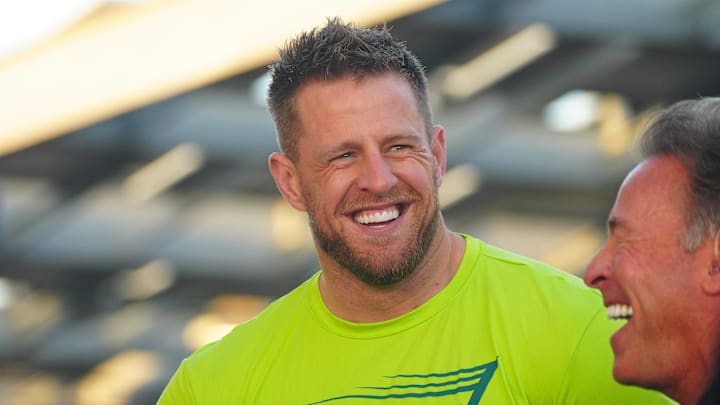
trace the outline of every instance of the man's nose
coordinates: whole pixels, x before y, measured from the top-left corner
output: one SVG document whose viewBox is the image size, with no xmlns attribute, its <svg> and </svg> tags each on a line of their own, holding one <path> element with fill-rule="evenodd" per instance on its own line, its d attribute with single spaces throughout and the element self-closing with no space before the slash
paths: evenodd
<svg viewBox="0 0 720 405">
<path fill-rule="evenodd" d="M 588 265 L 583 276 L 583 279 L 586 285 L 593 288 L 601 288 L 605 281 L 607 281 L 610 275 L 610 264 L 608 258 L 607 246 L 605 246 L 595 255 Z"/>
<path fill-rule="evenodd" d="M 371 192 L 377 194 L 381 194 L 385 193 L 391 189 L 396 185 L 398 180 L 394 173 L 391 165 L 381 153 L 366 154 L 363 159 L 363 163 L 360 167 L 360 171 L 358 174 L 358 185 L 361 190 Z"/>
</svg>

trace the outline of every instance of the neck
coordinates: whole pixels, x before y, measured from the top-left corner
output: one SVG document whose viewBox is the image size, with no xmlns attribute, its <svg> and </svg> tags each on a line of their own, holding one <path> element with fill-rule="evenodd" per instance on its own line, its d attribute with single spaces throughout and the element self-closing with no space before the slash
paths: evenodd
<svg viewBox="0 0 720 405">
<path fill-rule="evenodd" d="M 320 260 L 323 271 L 320 280 L 320 291 L 323 299 L 328 308 L 334 315 L 351 322 L 362 323 L 379 322 L 395 318 L 413 310 L 434 296 L 450 282 L 457 271 L 465 250 L 465 242 L 462 237 L 448 230 L 441 222 L 438 226 L 438 230 L 425 257 L 415 270 L 404 279 L 392 285 L 386 286 L 373 286 L 362 281 L 349 271 L 339 266 L 328 257 L 321 255 Z"/>
<path fill-rule="evenodd" d="M 697 405 L 708 387 L 709 383 L 692 387 L 676 387 L 672 389 L 662 390 L 661 391 L 671 398 L 675 400 L 682 405 Z"/>
<path fill-rule="evenodd" d="M 712 387 L 713 382 L 713 376 L 717 376 L 715 381 L 720 381 L 720 375 L 716 359 L 718 358 L 716 352 L 711 353 L 701 350 L 702 346 L 697 347 L 700 354 L 695 356 L 696 361 L 693 362 L 692 366 L 685 369 L 679 379 L 677 384 L 663 388 L 658 386 L 658 389 L 674 400 L 683 405 L 694 405 L 698 404 L 706 392 Z"/>
</svg>

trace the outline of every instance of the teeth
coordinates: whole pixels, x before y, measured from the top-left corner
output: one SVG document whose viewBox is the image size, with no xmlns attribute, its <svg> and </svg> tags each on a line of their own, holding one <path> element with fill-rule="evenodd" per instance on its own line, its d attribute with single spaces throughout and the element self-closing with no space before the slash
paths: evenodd
<svg viewBox="0 0 720 405">
<path fill-rule="evenodd" d="M 607 307 L 607 315 L 609 319 L 630 319 L 633 315 L 633 309 L 629 305 L 621 304 L 614 304 L 616 305 L 611 305 Z"/>
<path fill-rule="evenodd" d="M 357 222 L 363 224 L 369 224 L 385 222 L 396 219 L 399 215 L 399 211 L 397 207 L 393 207 L 382 211 L 378 211 L 371 213 L 360 214 L 355 216 L 354 219 Z"/>
</svg>

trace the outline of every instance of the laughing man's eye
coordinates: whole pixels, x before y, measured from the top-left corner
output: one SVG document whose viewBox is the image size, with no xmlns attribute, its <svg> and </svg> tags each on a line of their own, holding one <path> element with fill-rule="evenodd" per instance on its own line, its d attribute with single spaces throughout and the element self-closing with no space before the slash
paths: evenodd
<svg viewBox="0 0 720 405">
<path fill-rule="evenodd" d="M 349 158 L 353 156 L 353 153 L 351 152 L 347 152 L 340 154 L 334 157 L 333 160 L 340 159 L 344 159 Z"/>
<path fill-rule="evenodd" d="M 391 150 L 396 151 L 409 148 L 409 145 L 406 145 L 401 144 L 397 145 L 393 145 L 391 148 Z"/>
</svg>

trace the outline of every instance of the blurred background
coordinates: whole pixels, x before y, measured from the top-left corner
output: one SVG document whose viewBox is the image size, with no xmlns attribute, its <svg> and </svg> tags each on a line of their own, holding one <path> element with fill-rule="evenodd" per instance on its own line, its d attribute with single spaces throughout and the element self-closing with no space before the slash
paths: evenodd
<svg viewBox="0 0 720 405">
<path fill-rule="evenodd" d="M 441 192 L 441 202 L 450 227 L 578 274 L 605 238 L 604 222 L 622 178 L 637 160 L 634 138 L 652 112 L 680 99 L 720 95 L 720 2 L 709 0 L 494 0 L 296 1 L 162 0 L 152 1 L 0 1 L 0 404 L 56 405 L 153 404 L 183 357 L 253 315 L 318 269 L 305 219 L 282 201 L 266 168 L 266 158 L 276 147 L 273 125 L 265 108 L 266 67 L 286 38 L 336 15 L 363 26 L 387 22 L 427 66 L 436 123 L 446 126 L 450 168 Z"/>
</svg>

